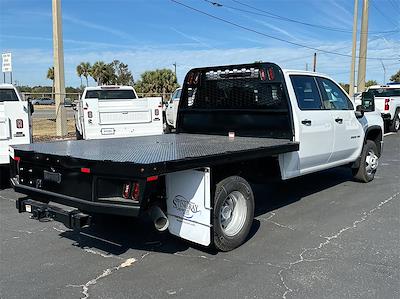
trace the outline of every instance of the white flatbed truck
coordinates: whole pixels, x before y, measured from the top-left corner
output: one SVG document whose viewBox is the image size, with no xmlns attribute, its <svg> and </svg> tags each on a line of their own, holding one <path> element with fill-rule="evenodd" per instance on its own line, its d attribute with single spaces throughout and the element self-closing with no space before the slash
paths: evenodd
<svg viewBox="0 0 400 299">
<path fill-rule="evenodd" d="M 240 246 L 246 239 L 253 221 L 255 200 L 250 183 L 274 178 L 287 179 L 347 164 L 357 181 L 368 182 L 374 178 L 382 148 L 383 122 L 380 113 L 368 109 L 374 105 L 355 107 L 345 92 L 330 78 L 321 74 L 297 71 L 284 71 L 274 63 L 256 63 L 250 64 L 198 68 L 190 70 L 184 81 L 178 110 L 176 134 L 103 140 L 68 141 L 12 147 L 13 175 L 12 182 L 16 191 L 28 196 L 17 201 L 17 211 L 32 213 L 34 219 L 52 218 L 63 223 L 70 228 L 80 228 L 90 224 L 93 213 L 115 214 L 136 217 L 149 214 L 157 230 L 165 230 L 184 239 L 206 246 L 213 246 L 219 250 L 228 251 Z"/>
</svg>

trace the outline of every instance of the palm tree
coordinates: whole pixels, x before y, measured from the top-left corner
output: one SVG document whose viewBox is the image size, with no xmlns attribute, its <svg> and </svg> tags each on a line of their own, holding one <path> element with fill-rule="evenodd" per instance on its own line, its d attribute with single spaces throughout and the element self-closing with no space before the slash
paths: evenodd
<svg viewBox="0 0 400 299">
<path fill-rule="evenodd" d="M 115 74 L 113 69 L 111 65 L 110 64 L 106 64 L 102 61 L 98 61 L 94 63 L 94 64 L 90 69 L 90 74 L 94 79 L 97 83 L 99 85 L 108 84 L 114 81 L 115 81 Z"/>
<path fill-rule="evenodd" d="M 47 72 L 47 79 L 52 80 L 52 97 L 54 100 L 54 83 L 55 85 L 54 78 L 54 65 L 53 67 L 49 67 L 48 71 Z"/>
<path fill-rule="evenodd" d="M 82 82 L 82 78 L 83 72 L 82 67 L 82 63 L 80 64 L 76 67 L 76 70 L 77 74 L 80 78 L 80 83 L 81 83 L 80 85 L 81 89 L 83 85 Z"/>
<path fill-rule="evenodd" d="M 80 66 L 81 66 L 82 71 L 82 75 L 86 78 L 86 88 L 88 85 L 88 76 L 90 75 L 91 65 L 89 62 L 81 62 Z"/>
</svg>

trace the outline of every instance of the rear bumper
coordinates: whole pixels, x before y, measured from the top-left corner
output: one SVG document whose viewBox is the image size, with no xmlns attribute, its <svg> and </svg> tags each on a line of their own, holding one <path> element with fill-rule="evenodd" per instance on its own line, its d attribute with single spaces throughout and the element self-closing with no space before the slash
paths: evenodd
<svg viewBox="0 0 400 299">
<path fill-rule="evenodd" d="M 70 207 L 76 208 L 83 212 L 116 215 L 136 217 L 140 215 L 140 206 L 132 206 L 115 204 L 94 202 L 85 200 L 52 192 L 38 189 L 24 185 L 19 184 L 15 178 L 12 178 L 11 181 L 15 191 L 25 194 L 35 200 L 43 203 L 46 202 L 53 202 L 64 205 Z"/>
</svg>

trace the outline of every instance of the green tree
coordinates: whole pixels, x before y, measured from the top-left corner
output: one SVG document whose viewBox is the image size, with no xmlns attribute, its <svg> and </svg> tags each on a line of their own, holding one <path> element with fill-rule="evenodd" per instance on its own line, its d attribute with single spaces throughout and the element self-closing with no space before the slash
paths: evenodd
<svg viewBox="0 0 400 299">
<path fill-rule="evenodd" d="M 367 82 L 366 80 L 365 86 L 366 88 L 372 86 L 373 85 L 377 85 L 378 84 L 376 80 L 368 80 Z"/>
<path fill-rule="evenodd" d="M 82 70 L 82 75 L 85 77 L 86 81 L 86 88 L 88 85 L 88 77 L 90 76 L 91 64 L 88 62 L 82 62 L 81 61 L 80 66 Z"/>
<path fill-rule="evenodd" d="M 81 64 L 79 64 L 76 68 L 77 75 L 79 76 L 80 80 L 80 87 L 82 88 L 83 85 L 82 80 L 83 70 Z"/>
<path fill-rule="evenodd" d="M 349 93 L 349 84 L 345 83 L 339 83 L 342 88 L 348 93 Z"/>
<path fill-rule="evenodd" d="M 54 65 L 53 67 L 49 67 L 48 71 L 47 72 L 47 79 L 51 80 L 52 82 L 52 97 L 54 100 L 54 88 L 55 90 L 54 83 L 55 85 L 54 76 Z"/>
<path fill-rule="evenodd" d="M 115 76 L 114 71 L 111 65 L 107 64 L 102 61 L 98 61 L 93 64 L 93 65 L 90 70 L 90 74 L 97 83 L 99 85 L 103 85 L 112 84 L 112 82 L 115 82 Z"/>
<path fill-rule="evenodd" d="M 128 65 L 123 63 L 118 60 L 114 60 L 110 65 L 113 69 L 115 76 L 113 84 L 120 85 L 133 85 L 134 83 L 133 77 L 131 72 L 129 71 L 128 66 Z"/>
<path fill-rule="evenodd" d="M 152 71 L 147 71 L 141 74 L 141 79 L 136 82 L 135 88 L 138 93 L 157 93 L 161 94 L 168 93 L 172 93 L 175 89 L 179 87 L 179 84 L 177 83 L 177 79 L 173 71 L 169 69 L 159 69 Z"/>
<path fill-rule="evenodd" d="M 396 71 L 398 72 L 394 74 L 390 77 L 390 81 L 393 82 L 400 82 L 400 70 L 398 71 Z"/>
</svg>

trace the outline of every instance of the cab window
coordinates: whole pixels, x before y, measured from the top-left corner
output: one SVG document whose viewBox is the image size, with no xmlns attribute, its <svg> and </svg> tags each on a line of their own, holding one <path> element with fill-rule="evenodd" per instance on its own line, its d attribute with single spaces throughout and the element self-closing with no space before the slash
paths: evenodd
<svg viewBox="0 0 400 299">
<path fill-rule="evenodd" d="M 323 102 L 324 108 L 330 110 L 353 110 L 353 105 L 350 100 L 342 90 L 332 81 L 328 79 L 324 78 L 317 78 Z"/>
<path fill-rule="evenodd" d="M 319 110 L 323 108 L 320 96 L 317 85 L 315 81 L 314 77 L 301 75 L 291 75 L 290 77 L 295 92 L 298 105 L 301 110 Z"/>
<path fill-rule="evenodd" d="M 18 101 L 18 98 L 14 90 L 12 89 L 0 89 L 0 102 L 13 101 Z"/>
</svg>

